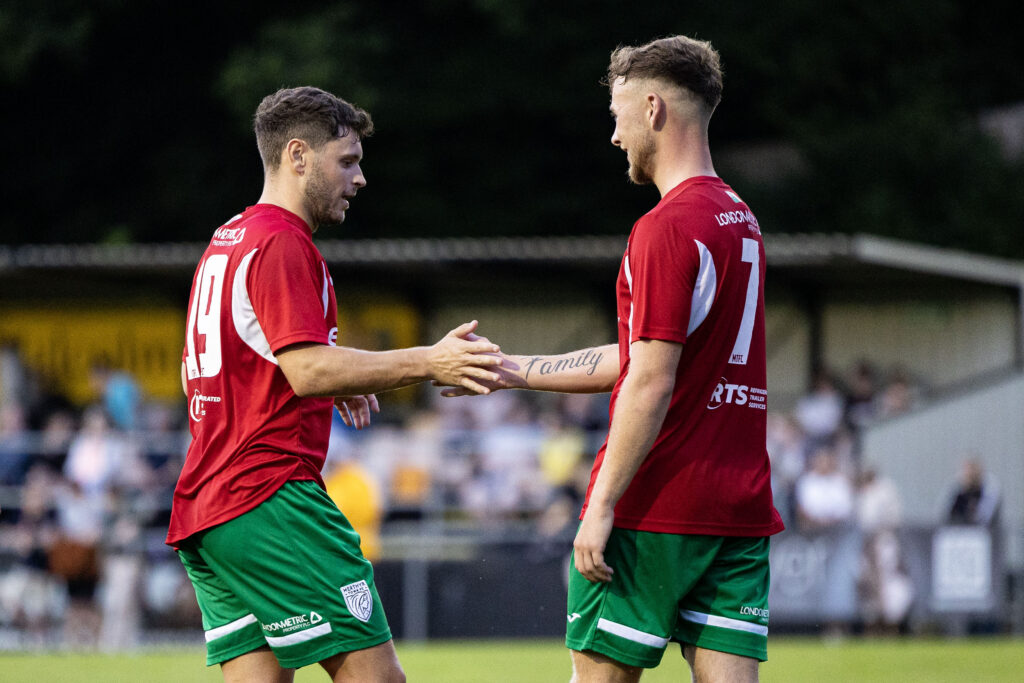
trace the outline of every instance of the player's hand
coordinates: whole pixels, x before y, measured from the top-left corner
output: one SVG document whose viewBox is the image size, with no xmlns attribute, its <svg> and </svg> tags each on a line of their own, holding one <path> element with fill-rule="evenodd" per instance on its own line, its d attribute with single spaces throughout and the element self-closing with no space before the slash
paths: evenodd
<svg viewBox="0 0 1024 683">
<path fill-rule="evenodd" d="M 473 333 L 479 323 L 475 320 L 455 328 L 428 350 L 428 360 L 433 380 L 436 384 L 461 388 L 476 394 L 485 394 L 491 392 L 486 384 L 498 382 L 500 378 L 495 369 L 502 364 L 502 358 L 498 355 L 500 348 L 486 339 Z"/>
<path fill-rule="evenodd" d="M 522 377 L 516 372 L 521 370 L 521 366 L 514 357 L 499 353 L 495 354 L 502 359 L 502 364 L 491 369 L 499 378 L 494 381 L 482 380 L 478 382 L 493 392 L 501 389 L 524 388 L 526 384 Z M 440 392 L 442 396 L 447 398 L 471 395 L 476 395 L 476 393 L 460 386 L 456 387 L 447 386 L 435 380 L 432 385 L 445 388 Z"/>
<path fill-rule="evenodd" d="M 358 430 L 370 425 L 371 419 L 371 412 L 380 413 L 379 403 L 375 395 L 369 393 L 368 395 L 346 396 L 335 397 L 334 404 L 345 424 Z"/>
<path fill-rule="evenodd" d="M 614 516 L 614 509 L 601 509 L 590 505 L 584 516 L 574 542 L 574 566 L 590 583 L 610 582 L 615 571 L 604 561 L 604 551 L 613 526 Z"/>
</svg>

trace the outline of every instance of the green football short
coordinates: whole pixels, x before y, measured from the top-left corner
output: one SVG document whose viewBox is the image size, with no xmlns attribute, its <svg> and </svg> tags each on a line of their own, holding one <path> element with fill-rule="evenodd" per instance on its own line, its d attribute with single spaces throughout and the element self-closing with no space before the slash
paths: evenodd
<svg viewBox="0 0 1024 683">
<path fill-rule="evenodd" d="M 190 537 L 179 547 L 179 556 L 194 587 L 201 613 L 207 646 L 207 665 L 217 664 L 268 645 L 284 668 L 298 668 L 340 653 L 367 648 L 391 640 L 390 630 L 374 584 L 372 566 L 360 552 L 359 537 L 337 507 L 315 481 L 286 482 L 271 498 L 241 516 Z"/>
<path fill-rule="evenodd" d="M 570 562 L 566 645 L 572 650 L 597 652 L 628 665 L 650 668 L 659 664 L 669 640 L 765 661 L 767 657 L 769 566 L 769 539 L 654 533 L 614 528 L 606 545 L 605 562 L 615 570 L 611 583 L 589 583 Z"/>
</svg>

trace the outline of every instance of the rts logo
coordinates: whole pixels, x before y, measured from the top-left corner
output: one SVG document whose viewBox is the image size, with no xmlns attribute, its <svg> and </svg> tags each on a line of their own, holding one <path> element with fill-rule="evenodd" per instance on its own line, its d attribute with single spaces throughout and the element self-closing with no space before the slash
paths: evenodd
<svg viewBox="0 0 1024 683">
<path fill-rule="evenodd" d="M 707 405 L 707 409 L 714 410 L 726 404 L 730 404 L 762 410 L 766 410 L 767 390 L 759 388 L 752 388 L 746 385 L 731 383 L 725 378 L 721 377 L 713 392 Z"/>
<path fill-rule="evenodd" d="M 721 377 L 721 381 L 716 385 L 709 402 L 706 408 L 713 410 L 718 408 L 727 403 L 739 405 L 746 405 L 748 397 L 747 393 L 750 388 L 745 385 L 730 384 L 726 378 Z"/>
</svg>

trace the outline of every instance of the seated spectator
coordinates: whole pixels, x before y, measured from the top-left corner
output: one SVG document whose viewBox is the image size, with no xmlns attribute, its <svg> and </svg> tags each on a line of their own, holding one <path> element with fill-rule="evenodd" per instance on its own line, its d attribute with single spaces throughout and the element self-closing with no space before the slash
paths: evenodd
<svg viewBox="0 0 1024 683">
<path fill-rule="evenodd" d="M 903 369 L 896 369 L 891 374 L 885 387 L 880 395 L 878 409 L 878 416 L 883 419 L 896 417 L 906 413 L 912 409 L 917 402 L 919 391 L 913 384 L 909 375 Z"/>
<path fill-rule="evenodd" d="M 830 446 L 822 446 L 815 451 L 810 462 L 810 469 L 797 480 L 795 494 L 798 524 L 802 530 L 811 532 L 828 530 L 845 526 L 852 520 L 854 512 L 853 488 L 851 482 L 840 470 L 837 456 Z"/>
<path fill-rule="evenodd" d="M 141 390 L 135 378 L 127 372 L 113 369 L 104 361 L 92 365 L 90 380 L 114 426 L 125 431 L 131 431 L 139 427 L 139 412 L 141 404 Z"/>
<path fill-rule="evenodd" d="M 820 369 L 816 374 L 810 391 L 798 400 L 794 410 L 794 415 L 806 435 L 814 446 L 829 441 L 836 433 L 843 421 L 845 407 L 844 399 L 829 371 Z"/>
<path fill-rule="evenodd" d="M 970 458 L 962 464 L 958 485 L 952 495 L 948 510 L 948 521 L 953 524 L 972 524 L 993 526 L 997 523 L 1000 506 L 1000 494 L 998 485 L 994 479 L 986 477 L 982 463 L 976 458 Z"/>
</svg>

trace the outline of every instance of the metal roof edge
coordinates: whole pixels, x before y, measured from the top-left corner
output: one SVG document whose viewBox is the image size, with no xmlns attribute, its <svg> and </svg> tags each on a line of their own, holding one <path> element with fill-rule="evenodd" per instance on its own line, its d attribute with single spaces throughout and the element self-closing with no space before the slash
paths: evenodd
<svg viewBox="0 0 1024 683">
<path fill-rule="evenodd" d="M 464 262 L 503 263 L 563 263 L 583 265 L 614 264 L 621 259 L 626 240 L 625 235 L 594 236 L 480 237 L 399 239 L 319 240 L 316 245 L 329 263 L 343 265 L 430 264 Z M 817 266 L 840 262 L 860 263 L 966 280 L 1024 288 L 1024 262 L 866 234 L 777 233 L 764 236 L 769 267 Z M 74 268 L 94 269 L 115 268 L 142 269 L 193 268 L 207 246 L 203 242 L 119 245 L 0 245 L 0 273 L 21 269 Z"/>
<path fill-rule="evenodd" d="M 911 271 L 960 279 L 1024 288 L 1024 261 L 1011 260 L 954 249 L 937 247 L 890 238 L 864 234 L 858 234 L 853 237 L 852 245 L 854 254 L 859 261 Z"/>
</svg>

